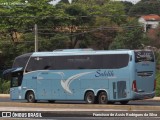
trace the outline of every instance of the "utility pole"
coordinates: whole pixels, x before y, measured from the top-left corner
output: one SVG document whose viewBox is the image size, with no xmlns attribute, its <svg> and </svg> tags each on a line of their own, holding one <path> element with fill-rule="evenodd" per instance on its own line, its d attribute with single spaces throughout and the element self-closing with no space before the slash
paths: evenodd
<svg viewBox="0 0 160 120">
<path fill-rule="evenodd" d="M 35 31 L 35 52 L 38 52 L 38 27 L 36 23 L 34 27 Z"/>
</svg>

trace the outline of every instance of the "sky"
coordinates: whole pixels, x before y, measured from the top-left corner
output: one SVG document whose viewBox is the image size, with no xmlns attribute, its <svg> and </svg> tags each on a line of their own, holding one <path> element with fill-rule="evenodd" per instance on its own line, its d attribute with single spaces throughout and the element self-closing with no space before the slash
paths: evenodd
<svg viewBox="0 0 160 120">
<path fill-rule="evenodd" d="M 129 1 L 133 3 L 134 4 L 135 4 L 141 0 L 114 0 L 117 1 Z M 53 0 L 51 3 L 55 5 L 56 4 L 60 1 L 62 0 Z M 73 1 L 71 0 L 67 0 L 71 3 Z"/>
<path fill-rule="evenodd" d="M 51 3 L 55 5 L 56 4 L 61 0 L 53 0 Z"/>
<path fill-rule="evenodd" d="M 60 1 L 62 0 L 53 0 L 51 3 L 55 5 L 56 4 Z M 68 0 L 70 4 L 72 1 L 72 0 Z"/>
<path fill-rule="evenodd" d="M 119 1 L 127 1 L 132 3 L 135 4 L 141 0 L 116 0 Z"/>
</svg>

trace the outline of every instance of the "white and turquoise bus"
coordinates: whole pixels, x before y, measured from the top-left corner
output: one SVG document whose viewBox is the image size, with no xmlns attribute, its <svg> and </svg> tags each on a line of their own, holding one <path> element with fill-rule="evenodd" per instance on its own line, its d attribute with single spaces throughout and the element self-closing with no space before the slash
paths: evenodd
<svg viewBox="0 0 160 120">
<path fill-rule="evenodd" d="M 42 52 L 28 53 L 17 57 L 14 62 L 12 69 L 5 70 L 4 75 L 10 76 L 11 84 L 10 92 L 10 96 L 12 100 L 23 100 L 25 99 L 29 102 L 35 102 L 41 100 L 46 100 L 52 102 L 60 100 L 83 100 L 90 104 L 95 103 L 104 104 L 118 102 L 122 104 L 127 104 L 131 100 L 135 100 L 153 98 L 155 95 L 155 86 L 156 82 L 155 77 L 155 60 L 154 53 L 149 50 L 116 50 L 110 51 L 102 50 L 80 49 L 69 49 L 65 50 L 59 50 L 51 52 Z"/>
</svg>

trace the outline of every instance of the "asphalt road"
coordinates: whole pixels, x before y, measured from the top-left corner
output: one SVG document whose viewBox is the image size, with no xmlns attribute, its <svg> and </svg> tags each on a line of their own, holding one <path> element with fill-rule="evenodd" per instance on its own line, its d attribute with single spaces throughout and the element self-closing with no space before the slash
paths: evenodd
<svg viewBox="0 0 160 120">
<path fill-rule="evenodd" d="M 56 101 L 56 103 L 49 103 L 45 101 L 40 101 L 37 103 L 32 104 L 30 103 L 25 103 L 28 101 L 12 101 L 7 97 L 0 98 L 0 111 L 6 110 L 8 109 L 11 111 L 17 111 L 17 110 L 24 113 L 26 111 L 33 111 L 37 112 L 39 111 L 43 111 L 42 113 L 46 111 L 48 111 L 46 115 L 45 113 L 43 116 L 43 119 L 39 118 L 36 119 L 41 120 L 51 120 L 49 119 L 58 120 L 106 120 L 132 120 L 159 120 L 160 118 L 160 101 L 151 100 L 135 101 L 131 101 L 126 105 L 120 105 L 118 102 L 113 105 L 88 105 L 83 103 L 85 102 L 81 101 Z M 133 112 L 133 114 L 144 114 L 144 111 L 149 113 L 146 114 L 154 113 L 152 114 L 157 114 L 157 116 L 151 116 L 153 115 L 147 117 L 143 116 L 144 117 L 138 117 L 134 116 L 130 117 L 126 116 L 121 116 L 122 113 L 122 115 L 131 112 Z M 120 116 L 108 116 L 110 117 L 102 116 L 95 116 L 92 114 L 99 114 L 101 115 L 106 114 L 110 113 L 109 114 L 113 113 L 114 115 L 120 112 L 121 113 Z M 150 112 L 150 107 L 152 109 Z M 44 117 L 46 116 L 51 116 L 49 117 Z M 14 119 L 18 119 L 16 118 L 11 118 Z M 17 118 L 20 119 L 24 119 L 22 118 Z M 157 110 L 156 108 L 157 106 L 158 108 Z M 31 119 L 33 118 L 29 118 L 27 119 Z M 113 106 L 113 110 L 112 108 Z M 155 107 L 155 111 L 154 110 Z M 1 120 L 1 116 L 0 118 Z"/>
<path fill-rule="evenodd" d="M 126 105 L 134 105 L 149 106 L 160 106 L 160 101 L 150 100 L 141 100 L 137 101 L 131 101 Z M 10 100 L 10 98 L 6 97 L 2 98 L 0 98 L 0 102 L 18 102 L 25 103 L 28 101 L 24 100 L 25 101 Z M 64 104 L 62 103 L 66 104 L 64 103 L 73 104 L 84 104 L 84 102 L 82 101 L 56 101 L 55 103 L 61 103 Z M 40 101 L 37 103 L 44 103 L 44 104 L 49 102 L 45 101 Z M 121 103 L 117 102 L 113 105 L 121 105 L 119 104 Z M 53 104 L 54 104 L 54 103 L 50 103 Z"/>
</svg>

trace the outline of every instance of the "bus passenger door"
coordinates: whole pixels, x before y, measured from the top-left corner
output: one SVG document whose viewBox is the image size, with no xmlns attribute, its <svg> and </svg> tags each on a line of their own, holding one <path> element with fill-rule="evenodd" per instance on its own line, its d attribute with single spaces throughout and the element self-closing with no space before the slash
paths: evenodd
<svg viewBox="0 0 160 120">
<path fill-rule="evenodd" d="M 11 75 L 11 83 L 10 94 L 10 98 L 14 100 L 15 99 L 22 99 L 22 85 L 21 87 L 23 75 L 22 71 L 17 71 L 19 72 L 12 72 Z"/>
<path fill-rule="evenodd" d="M 10 98 L 13 100 L 19 99 L 19 92 L 20 92 L 18 88 L 19 88 L 18 85 L 18 78 L 16 77 L 12 77 L 11 82 L 10 94 Z"/>
</svg>

